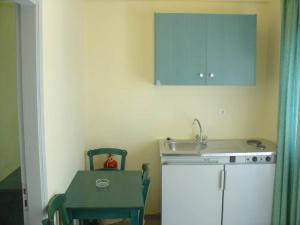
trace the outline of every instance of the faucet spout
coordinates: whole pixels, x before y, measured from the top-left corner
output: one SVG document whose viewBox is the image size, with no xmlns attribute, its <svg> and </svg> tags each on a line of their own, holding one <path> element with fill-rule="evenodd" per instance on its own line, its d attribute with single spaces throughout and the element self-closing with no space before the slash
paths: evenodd
<svg viewBox="0 0 300 225">
<path fill-rule="evenodd" d="M 200 134 L 196 135 L 196 140 L 201 142 L 202 140 L 202 127 L 200 122 L 196 117 L 193 122 L 194 125 L 196 123 L 198 125 L 199 129 L 199 133 Z"/>
</svg>

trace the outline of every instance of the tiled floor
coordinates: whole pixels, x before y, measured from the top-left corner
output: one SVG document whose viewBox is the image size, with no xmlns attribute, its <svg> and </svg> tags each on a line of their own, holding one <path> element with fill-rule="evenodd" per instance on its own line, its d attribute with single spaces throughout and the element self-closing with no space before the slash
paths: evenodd
<svg viewBox="0 0 300 225">
<path fill-rule="evenodd" d="M 161 225 L 161 221 L 159 217 L 152 217 L 150 218 L 146 218 L 146 221 L 145 225 Z"/>
<path fill-rule="evenodd" d="M 156 216 L 146 216 L 145 221 L 146 219 L 146 221 L 145 225 L 161 225 L 161 223 L 160 216 L 154 215 Z M 125 220 L 127 221 L 122 221 L 112 224 L 115 225 L 130 225 L 130 220 Z"/>
</svg>

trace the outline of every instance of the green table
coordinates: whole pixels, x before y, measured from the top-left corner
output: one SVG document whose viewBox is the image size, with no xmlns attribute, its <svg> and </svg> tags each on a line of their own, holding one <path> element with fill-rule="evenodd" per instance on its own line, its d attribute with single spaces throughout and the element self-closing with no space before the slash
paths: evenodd
<svg viewBox="0 0 300 225">
<path fill-rule="evenodd" d="M 138 225 L 138 213 L 144 206 L 142 191 L 143 191 L 141 173 L 140 171 L 78 171 L 66 192 L 66 199 L 65 206 L 68 210 L 72 219 L 81 219 L 79 220 L 95 219 L 131 218 L 131 225 Z M 96 180 L 100 178 L 106 178 L 110 180 L 110 187 L 103 189 L 96 187 Z"/>
</svg>

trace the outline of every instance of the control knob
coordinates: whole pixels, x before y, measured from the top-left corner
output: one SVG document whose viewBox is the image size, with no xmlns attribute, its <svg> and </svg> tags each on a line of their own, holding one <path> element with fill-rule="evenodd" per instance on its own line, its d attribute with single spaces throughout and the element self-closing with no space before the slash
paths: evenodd
<svg viewBox="0 0 300 225">
<path fill-rule="evenodd" d="M 257 162 L 257 157 L 255 156 L 253 156 L 252 159 L 253 162 Z"/>
<path fill-rule="evenodd" d="M 272 157 L 268 156 L 264 159 L 268 162 L 272 161 L 271 160 L 271 158 Z"/>
</svg>

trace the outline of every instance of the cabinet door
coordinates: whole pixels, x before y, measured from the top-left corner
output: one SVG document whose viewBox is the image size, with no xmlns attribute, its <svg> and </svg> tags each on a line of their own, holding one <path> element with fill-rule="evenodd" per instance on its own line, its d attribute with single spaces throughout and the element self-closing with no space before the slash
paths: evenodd
<svg viewBox="0 0 300 225">
<path fill-rule="evenodd" d="M 194 85 L 205 84 L 206 76 L 205 78 L 206 70 L 206 46 L 205 42 L 206 34 L 206 18 L 204 15 L 194 14 L 155 14 L 155 83 L 158 85 Z"/>
<path fill-rule="evenodd" d="M 207 85 L 255 85 L 256 81 L 256 16 L 250 15 L 207 15 L 207 71 L 208 75 L 207 80 Z"/>
<path fill-rule="evenodd" d="M 273 195 L 273 191 L 275 168 L 275 164 L 257 164 L 255 165 L 226 165 L 225 168 L 226 172 L 224 196 L 223 225 L 271 225 Z"/>
<path fill-rule="evenodd" d="M 224 165 L 163 165 L 162 172 L 162 225 L 221 225 L 222 203 L 222 199 L 221 176 Z"/>
</svg>

